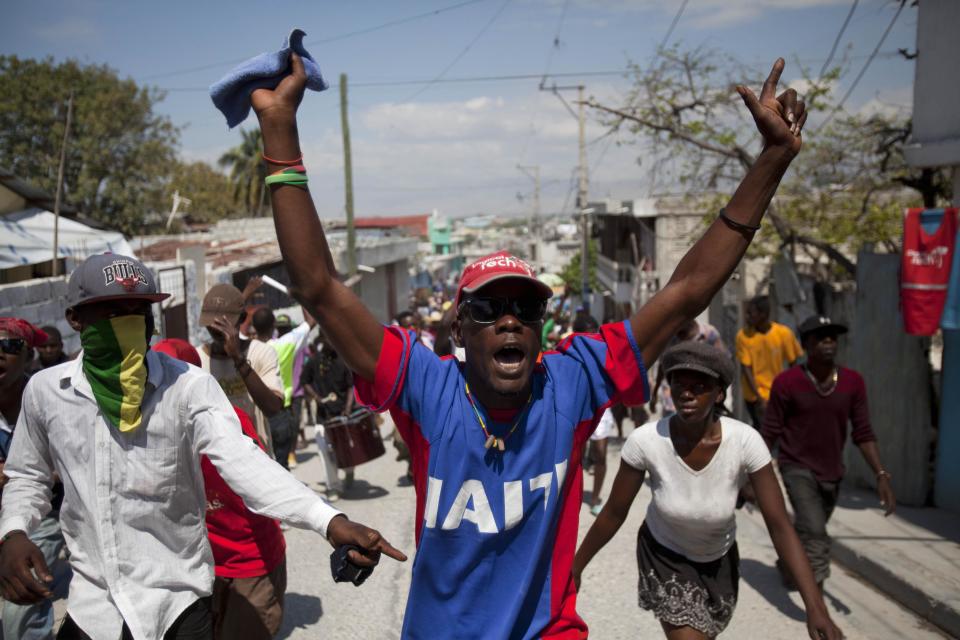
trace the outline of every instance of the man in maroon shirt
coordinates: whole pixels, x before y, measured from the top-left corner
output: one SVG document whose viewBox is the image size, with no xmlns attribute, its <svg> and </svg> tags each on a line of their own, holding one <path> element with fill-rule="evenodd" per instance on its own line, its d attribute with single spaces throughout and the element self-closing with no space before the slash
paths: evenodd
<svg viewBox="0 0 960 640">
<path fill-rule="evenodd" d="M 891 476 L 882 466 L 870 421 L 864 380 L 856 371 L 837 365 L 835 361 L 839 335 L 847 333 L 848 328 L 823 316 L 812 316 L 798 327 L 802 343 L 807 355 L 806 362 L 782 372 L 774 380 L 761 432 L 771 450 L 779 443 L 778 460 L 784 483 L 795 514 L 795 528 L 805 548 L 817 581 L 821 585 L 830 574 L 830 539 L 827 533 L 826 524 L 837 502 L 840 481 L 844 473 L 843 452 L 849 423 L 853 424 L 851 437 L 876 475 L 877 491 L 886 516 L 895 510 L 895 497 L 890 484 Z"/>
</svg>

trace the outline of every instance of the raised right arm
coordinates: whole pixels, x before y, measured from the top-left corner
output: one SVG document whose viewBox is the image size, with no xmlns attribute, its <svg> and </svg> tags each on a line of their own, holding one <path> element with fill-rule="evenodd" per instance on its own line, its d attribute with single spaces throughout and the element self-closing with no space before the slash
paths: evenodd
<svg viewBox="0 0 960 640">
<path fill-rule="evenodd" d="M 373 380 L 383 338 L 383 328 L 355 294 L 338 280 L 336 268 L 312 198 L 306 188 L 282 184 L 270 186 L 275 225 L 280 249 L 292 283 L 291 293 L 317 320 L 332 345 L 352 370 L 367 380 Z M 296 118 L 296 110 L 303 96 L 306 78 L 302 62 L 297 54 L 292 54 L 292 72 L 274 90 L 258 89 L 251 96 L 252 105 L 259 119 L 264 142 L 264 156 L 280 160 L 293 160 L 301 157 Z M 267 162 L 271 173 L 285 167 Z"/>
</svg>

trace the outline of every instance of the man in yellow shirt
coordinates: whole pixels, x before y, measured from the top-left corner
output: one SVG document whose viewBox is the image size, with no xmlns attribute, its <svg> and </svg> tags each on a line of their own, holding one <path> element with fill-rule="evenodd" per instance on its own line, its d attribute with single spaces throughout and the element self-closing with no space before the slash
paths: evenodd
<svg viewBox="0 0 960 640">
<path fill-rule="evenodd" d="M 754 427 L 760 429 L 773 380 L 780 372 L 793 365 L 803 353 L 800 344 L 789 327 L 770 321 L 770 305 L 768 296 L 757 296 L 749 301 L 746 310 L 746 327 L 738 331 L 736 338 L 736 356 L 742 370 L 741 378 L 743 397 Z"/>
</svg>

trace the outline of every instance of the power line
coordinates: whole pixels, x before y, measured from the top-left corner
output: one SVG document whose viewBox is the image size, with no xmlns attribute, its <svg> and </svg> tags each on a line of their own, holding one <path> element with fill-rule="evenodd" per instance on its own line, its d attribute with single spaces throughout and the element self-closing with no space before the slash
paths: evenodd
<svg viewBox="0 0 960 640">
<path fill-rule="evenodd" d="M 505 9 L 511 0 L 504 0 L 492 17 L 484 25 L 474 37 L 444 69 L 434 78 L 401 102 L 407 102 L 412 100 L 420 95 L 442 79 L 451 68 L 458 63 L 480 39 L 499 17 Z"/>
<path fill-rule="evenodd" d="M 353 82 L 349 83 L 351 88 L 364 88 L 418 85 L 432 82 L 434 84 L 473 83 L 527 80 L 543 78 L 541 73 L 522 74 L 444 78 L 439 80 L 420 79 L 412 80 Z M 554 78 L 577 77 L 625 76 L 626 70 L 598 70 L 596 71 L 568 72 L 555 73 L 548 76 Z M 209 87 L 175 87 L 162 89 L 168 92 L 209 92 Z"/>
<path fill-rule="evenodd" d="M 545 79 L 549 72 L 553 57 L 560 44 L 560 36 L 570 2 L 570 0 L 565 0 L 555 31 L 554 37 L 551 43 L 546 62 L 543 76 Z"/>
<path fill-rule="evenodd" d="M 540 84 L 540 89 L 544 86 L 549 73 L 553 58 L 560 45 L 560 37 L 567 13 L 570 2 L 570 0 L 565 0 L 564 4 L 562 8 L 548 53 Z M 523 162 L 531 140 L 535 134 L 536 130 L 536 122 L 539 116 L 542 103 L 542 94 L 538 91 L 537 97 L 530 123 L 520 151 L 520 158 L 519 163 Z"/>
<path fill-rule="evenodd" d="M 683 0 L 683 1 L 676 14 L 668 30 L 660 44 L 657 51 L 664 49 L 668 42 L 682 15 L 689 0 Z"/>
<path fill-rule="evenodd" d="M 440 14 L 484 1 L 485 0 L 465 0 L 455 4 L 437 9 L 393 20 L 376 25 L 326 38 L 306 42 L 305 45 L 310 46 L 332 42 L 372 32 Z M 239 63 L 247 60 L 250 56 L 218 62 L 180 70 L 149 75 L 141 79 L 146 80 L 183 75 L 196 72 Z"/>
<path fill-rule="evenodd" d="M 594 166 L 590 170 L 590 174 L 595 177 L 597 171 L 601 165 L 608 151 L 612 145 L 615 139 L 612 135 L 608 140 L 608 141 L 604 148 L 594 162 Z"/>
<path fill-rule="evenodd" d="M 474 83 L 527 80 L 544 78 L 542 73 L 526 73 L 524 74 L 509 74 L 485 76 L 467 76 L 432 80 L 433 84 Z M 351 88 L 371 88 L 426 84 L 431 82 L 431 79 L 411 79 L 407 80 L 381 81 L 351 82 Z M 546 77 L 555 78 L 578 77 L 598 77 L 627 76 L 628 70 L 605 70 L 551 73 Z M 168 92 L 208 92 L 210 87 L 202 86 L 194 87 L 160 87 L 161 90 Z M 880 52 L 874 57 L 885 59 L 897 58 L 901 55 L 896 51 Z M 819 62 L 822 58 L 800 58 L 799 63 L 808 63 Z M 864 59 L 870 57 L 866 55 L 850 56 L 850 61 Z"/>
<path fill-rule="evenodd" d="M 822 77 L 826 71 L 835 54 L 836 50 L 847 27 L 848 26 L 858 4 L 858 0 L 853 0 L 852 4 L 846 17 L 835 39 L 828 56 L 823 65 L 817 77 Z"/>
<path fill-rule="evenodd" d="M 831 121 L 833 117 L 843 106 L 849 98 L 875 58 L 906 4 L 906 0 L 901 0 L 900 5 L 877 44 L 851 85 L 841 100 L 830 113 L 824 122 L 818 127 L 817 132 L 821 130 Z"/>
</svg>

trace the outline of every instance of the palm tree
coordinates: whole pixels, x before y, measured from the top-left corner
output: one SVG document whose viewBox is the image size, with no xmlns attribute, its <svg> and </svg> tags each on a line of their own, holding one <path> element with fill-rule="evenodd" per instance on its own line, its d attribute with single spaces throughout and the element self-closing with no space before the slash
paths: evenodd
<svg viewBox="0 0 960 640">
<path fill-rule="evenodd" d="M 242 143 L 222 154 L 218 162 L 221 167 L 230 169 L 230 180 L 234 186 L 233 198 L 236 203 L 244 205 L 251 215 L 256 216 L 263 215 L 266 191 L 263 181 L 267 174 L 265 165 L 262 161 L 262 135 L 259 127 L 248 130 L 241 129 Z"/>
</svg>

